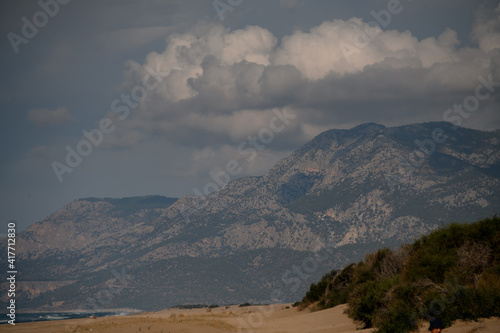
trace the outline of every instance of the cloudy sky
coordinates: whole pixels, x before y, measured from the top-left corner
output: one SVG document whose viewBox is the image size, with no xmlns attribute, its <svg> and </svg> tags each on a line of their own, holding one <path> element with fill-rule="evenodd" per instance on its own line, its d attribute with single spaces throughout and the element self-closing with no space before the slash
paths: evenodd
<svg viewBox="0 0 500 333">
<path fill-rule="evenodd" d="M 364 0 L 342 1 L 318 0 L 56 0 L 29 1 L 5 0 L 0 3 L 0 27 L 2 38 L 0 49 L 0 136 L 0 217 L 2 221 L 16 220 L 21 230 L 75 199 L 85 197 L 121 197 L 156 194 L 174 197 L 202 192 L 213 174 L 221 174 L 221 170 L 232 170 L 231 178 L 262 174 L 276 162 L 321 132 L 333 128 L 349 128 L 365 122 L 374 122 L 390 126 L 419 122 L 448 120 L 465 127 L 487 130 L 500 129 L 500 87 L 493 84 L 478 90 L 482 99 L 467 97 L 476 95 L 478 85 L 489 80 L 500 81 L 500 1 L 468 0 Z M 465 102 L 473 112 L 459 112 L 454 106 Z"/>
</svg>

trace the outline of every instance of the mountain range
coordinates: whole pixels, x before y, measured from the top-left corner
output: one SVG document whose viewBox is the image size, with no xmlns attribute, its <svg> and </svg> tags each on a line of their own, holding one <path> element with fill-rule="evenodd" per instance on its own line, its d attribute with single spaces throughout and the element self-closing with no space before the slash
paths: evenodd
<svg viewBox="0 0 500 333">
<path fill-rule="evenodd" d="M 263 303 L 300 300 L 312 281 L 316 281 L 326 272 L 360 260 L 365 254 L 381 247 L 395 247 L 452 222 L 472 221 L 495 215 L 500 209 L 500 131 L 487 132 L 457 127 L 445 121 L 392 127 L 369 123 L 346 130 L 333 129 L 322 133 L 278 163 L 262 176 L 244 177 L 233 180 L 210 195 L 173 198 L 154 196 L 115 199 L 109 198 L 85 198 L 74 201 L 17 235 L 16 251 L 19 307 L 27 310 L 50 311 L 77 309 L 134 308 L 153 310 L 180 304 L 214 304 Z M 7 258 L 5 238 L 2 242 L 2 257 Z M 4 306 L 8 299 L 4 295 L 1 301 Z"/>
</svg>

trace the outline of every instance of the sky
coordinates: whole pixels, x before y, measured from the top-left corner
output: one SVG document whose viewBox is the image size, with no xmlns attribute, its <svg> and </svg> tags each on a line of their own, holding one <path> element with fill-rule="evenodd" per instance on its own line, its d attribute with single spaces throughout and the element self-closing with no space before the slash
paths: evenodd
<svg viewBox="0 0 500 333">
<path fill-rule="evenodd" d="M 0 150 L 0 219 L 6 223 L 15 219 L 19 231 L 39 221 L 74 200 L 87 197 L 125 197 L 156 194 L 172 197 L 209 193 L 233 179 L 250 175 L 262 175 L 277 162 L 322 132 L 333 128 L 346 129 L 368 122 L 392 126 L 432 121 L 449 121 L 461 126 L 488 131 L 500 129 L 500 7 L 499 0 L 355 0 L 347 1 L 313 0 L 49 0 L 33 1 L 3 0 L 0 4 Z"/>
</svg>

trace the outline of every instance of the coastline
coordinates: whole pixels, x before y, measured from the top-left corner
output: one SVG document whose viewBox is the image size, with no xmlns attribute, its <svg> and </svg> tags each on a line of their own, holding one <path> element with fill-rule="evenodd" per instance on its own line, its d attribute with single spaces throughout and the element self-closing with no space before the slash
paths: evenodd
<svg viewBox="0 0 500 333">
<path fill-rule="evenodd" d="M 125 333 L 146 332 L 158 333 L 175 332 L 210 333 L 237 332 L 246 332 L 301 333 L 305 332 L 316 333 L 372 333 L 375 329 L 360 329 L 344 312 L 346 305 L 340 305 L 330 309 L 312 312 L 307 309 L 300 311 L 288 303 L 243 307 L 237 305 L 206 309 L 180 309 L 174 308 L 153 312 L 144 312 L 122 316 L 74 319 L 24 323 L 14 325 L 2 325 L 2 332 L 33 333 L 65 333 L 70 332 L 75 333 L 91 331 L 95 332 L 121 332 Z M 491 333 L 500 331 L 500 318 L 493 318 L 469 323 L 459 322 L 446 329 L 443 333 L 455 333 L 472 332 Z M 427 325 L 423 324 L 420 333 L 428 332 Z"/>
<path fill-rule="evenodd" d="M 16 313 L 15 316 L 14 323 L 19 324 L 24 323 L 41 322 L 48 321 L 69 320 L 90 318 L 113 317 L 126 316 L 143 312 L 138 310 L 122 309 L 112 309 L 110 310 L 82 311 L 73 311 L 41 312 L 28 312 Z M 12 318 L 7 313 L 0 317 L 0 327 L 5 327 L 6 324 L 11 324 Z"/>
<path fill-rule="evenodd" d="M 53 309 L 40 309 L 28 310 L 16 311 L 16 314 L 21 314 L 44 313 L 48 313 L 46 314 L 53 313 L 92 313 L 97 312 L 101 313 L 108 312 L 115 312 L 117 313 L 122 312 L 139 313 L 144 312 L 144 310 L 128 308 L 119 308 L 117 309 L 100 309 L 84 310 L 86 309 L 80 310 L 75 310 Z M 7 313 L 0 313 L 0 315 L 4 315 Z"/>
</svg>

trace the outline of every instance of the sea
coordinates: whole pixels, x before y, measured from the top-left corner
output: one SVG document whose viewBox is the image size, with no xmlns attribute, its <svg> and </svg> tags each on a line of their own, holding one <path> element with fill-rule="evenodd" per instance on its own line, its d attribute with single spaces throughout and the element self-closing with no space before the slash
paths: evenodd
<svg viewBox="0 0 500 333">
<path fill-rule="evenodd" d="M 56 320 L 71 319 L 87 318 L 91 316 L 100 317 L 123 316 L 134 314 L 137 314 L 137 312 L 129 312 L 123 311 L 121 312 L 66 312 L 44 313 L 16 313 L 15 322 L 16 324 L 21 323 Z M 0 324 L 7 324 L 10 319 L 5 313 L 0 315 Z"/>
</svg>

